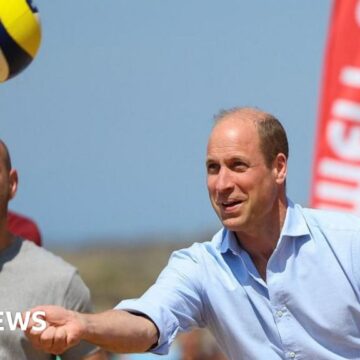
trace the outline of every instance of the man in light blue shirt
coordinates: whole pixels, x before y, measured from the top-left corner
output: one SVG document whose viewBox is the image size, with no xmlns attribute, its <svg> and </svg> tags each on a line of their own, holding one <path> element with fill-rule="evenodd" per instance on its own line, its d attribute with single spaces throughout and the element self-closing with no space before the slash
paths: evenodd
<svg viewBox="0 0 360 360">
<path fill-rule="evenodd" d="M 57 307 L 42 307 L 49 325 L 41 334 L 29 329 L 27 333 L 34 344 L 48 351 L 59 352 L 83 339 L 113 351 L 124 352 L 152 351 L 159 354 L 166 354 L 177 333 L 196 327 L 208 327 L 229 359 L 317 359 L 321 360 L 360 359 L 360 222 L 358 218 L 348 215 L 305 209 L 293 204 L 286 196 L 286 181 L 288 146 L 285 131 L 276 118 L 255 108 L 236 108 L 219 114 L 209 140 L 206 160 L 208 189 L 211 202 L 224 227 L 210 241 L 175 252 L 156 282 L 140 299 L 123 301 L 113 310 L 94 315 L 85 315 L 67 311 Z"/>
</svg>

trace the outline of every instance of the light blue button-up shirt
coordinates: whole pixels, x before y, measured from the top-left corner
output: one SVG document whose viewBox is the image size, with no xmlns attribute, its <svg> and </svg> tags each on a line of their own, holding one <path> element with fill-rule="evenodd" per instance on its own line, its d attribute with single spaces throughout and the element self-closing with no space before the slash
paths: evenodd
<svg viewBox="0 0 360 360">
<path fill-rule="evenodd" d="M 285 222 L 277 246 L 269 260 L 267 267 L 267 283 L 263 281 L 248 254 L 240 247 L 234 234 L 222 228 L 210 242 L 196 243 L 189 248 L 174 252 L 155 284 L 139 299 L 122 301 L 116 308 L 147 314 L 158 327 L 160 334 L 158 345 L 153 351 L 159 354 L 166 353 L 178 332 L 188 330 L 195 326 L 208 327 L 229 359 L 236 360 L 244 359 L 255 360 L 293 359 L 324 360 L 360 359 L 360 219 L 353 216 L 316 210 L 304 209 L 289 202 Z"/>
</svg>

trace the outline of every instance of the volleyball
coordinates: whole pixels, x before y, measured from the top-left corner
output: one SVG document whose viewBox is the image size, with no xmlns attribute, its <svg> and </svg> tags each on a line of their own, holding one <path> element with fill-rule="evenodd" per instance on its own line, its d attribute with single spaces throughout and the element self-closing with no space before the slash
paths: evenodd
<svg viewBox="0 0 360 360">
<path fill-rule="evenodd" d="M 41 27 L 37 9 L 33 4 L 31 0 L 0 0 L 0 82 L 3 82 L 13 77 L 21 72 L 30 64 L 37 54 L 41 41 Z"/>
</svg>

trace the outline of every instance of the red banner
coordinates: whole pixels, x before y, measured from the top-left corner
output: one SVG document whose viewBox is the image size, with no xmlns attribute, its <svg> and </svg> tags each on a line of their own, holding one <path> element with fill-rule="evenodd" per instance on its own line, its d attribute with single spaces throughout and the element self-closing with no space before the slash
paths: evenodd
<svg viewBox="0 0 360 360">
<path fill-rule="evenodd" d="M 312 207 L 349 211 L 360 215 L 360 0 L 335 0 L 332 14 L 325 60 L 322 88 L 322 94 L 317 132 L 315 156 L 311 194 L 311 203 Z"/>
</svg>

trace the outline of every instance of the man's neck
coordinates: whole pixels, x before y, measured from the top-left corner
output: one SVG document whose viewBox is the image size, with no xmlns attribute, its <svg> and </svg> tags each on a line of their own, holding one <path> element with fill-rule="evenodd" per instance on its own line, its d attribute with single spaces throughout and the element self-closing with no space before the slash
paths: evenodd
<svg viewBox="0 0 360 360">
<path fill-rule="evenodd" d="M 1 223 L 0 221 L 0 251 L 2 251 L 11 245 L 11 244 L 13 240 L 13 236 L 8 230 L 6 221 L 2 221 Z"/>
<path fill-rule="evenodd" d="M 279 201 L 276 208 L 268 218 L 262 221 L 261 225 L 254 226 L 253 228 L 245 232 L 236 232 L 237 239 L 242 248 L 249 254 L 263 279 L 265 280 L 267 263 L 277 245 L 283 225 L 285 220 L 287 208 L 287 201 L 286 198 Z"/>
</svg>

